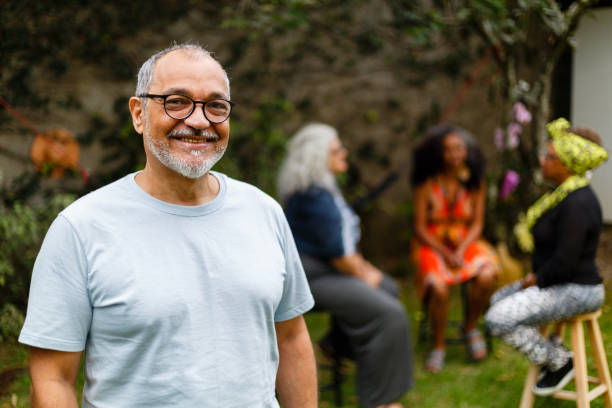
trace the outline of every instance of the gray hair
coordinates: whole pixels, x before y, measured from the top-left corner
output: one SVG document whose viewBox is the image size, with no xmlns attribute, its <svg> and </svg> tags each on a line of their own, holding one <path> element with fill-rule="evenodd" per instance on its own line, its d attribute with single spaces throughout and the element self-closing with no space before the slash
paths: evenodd
<svg viewBox="0 0 612 408">
<path fill-rule="evenodd" d="M 329 149 L 331 142 L 338 137 L 337 132 L 333 127 L 320 123 L 312 123 L 303 127 L 294 134 L 289 142 L 285 158 L 281 165 L 278 180 L 278 194 L 282 203 L 291 195 L 296 192 L 303 191 L 312 186 L 317 186 L 332 192 L 338 189 L 334 176 L 328 167 Z"/>
<path fill-rule="evenodd" d="M 160 51 L 153 55 L 143 63 L 138 73 L 135 94 L 137 96 L 145 94 L 149 92 L 152 83 L 156 62 L 165 55 L 174 51 L 183 51 L 189 56 L 194 58 L 203 57 L 209 57 L 216 61 L 223 73 L 225 78 L 228 95 L 228 99 L 230 96 L 230 87 L 229 78 L 226 72 L 221 65 L 213 56 L 210 52 L 198 44 L 192 43 L 188 43 L 176 44 Z M 146 99 L 143 99 L 143 105 L 146 109 Z"/>
</svg>

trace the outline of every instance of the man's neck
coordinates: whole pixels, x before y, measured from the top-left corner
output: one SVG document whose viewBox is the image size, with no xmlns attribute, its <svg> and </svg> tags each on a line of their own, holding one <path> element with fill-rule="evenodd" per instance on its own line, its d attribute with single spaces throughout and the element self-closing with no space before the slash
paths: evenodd
<svg viewBox="0 0 612 408">
<path fill-rule="evenodd" d="M 157 199 L 172 204 L 190 206 L 203 205 L 213 200 L 219 192 L 220 186 L 217 178 L 212 175 L 208 172 L 202 177 L 195 179 L 191 179 L 183 176 L 176 172 L 165 167 L 158 169 L 154 169 L 151 165 L 147 164 L 142 172 L 136 175 L 135 180 L 138 185 L 147 193 Z"/>
</svg>

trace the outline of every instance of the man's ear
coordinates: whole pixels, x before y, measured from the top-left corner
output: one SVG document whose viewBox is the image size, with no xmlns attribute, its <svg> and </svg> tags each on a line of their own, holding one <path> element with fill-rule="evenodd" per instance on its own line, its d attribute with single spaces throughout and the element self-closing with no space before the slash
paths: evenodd
<svg viewBox="0 0 612 408">
<path fill-rule="evenodd" d="M 133 126 L 137 133 L 143 134 L 144 130 L 145 117 L 144 117 L 145 113 L 141 98 L 135 97 L 131 97 L 129 101 L 129 107 L 132 118 Z"/>
</svg>

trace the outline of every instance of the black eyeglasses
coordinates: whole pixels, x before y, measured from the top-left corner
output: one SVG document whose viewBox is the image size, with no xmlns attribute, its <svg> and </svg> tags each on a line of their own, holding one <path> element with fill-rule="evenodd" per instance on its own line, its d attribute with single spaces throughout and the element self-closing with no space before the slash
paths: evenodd
<svg viewBox="0 0 612 408">
<path fill-rule="evenodd" d="M 215 98 L 205 101 L 197 101 L 187 96 L 178 94 L 161 95 L 153 94 L 143 94 L 138 97 L 153 98 L 158 98 L 163 99 L 164 109 L 168 116 L 174 119 L 181 120 L 188 118 L 194 111 L 197 104 L 202 104 L 205 118 L 210 122 L 216 124 L 224 122 L 229 118 L 232 108 L 236 103 L 222 98 Z"/>
</svg>

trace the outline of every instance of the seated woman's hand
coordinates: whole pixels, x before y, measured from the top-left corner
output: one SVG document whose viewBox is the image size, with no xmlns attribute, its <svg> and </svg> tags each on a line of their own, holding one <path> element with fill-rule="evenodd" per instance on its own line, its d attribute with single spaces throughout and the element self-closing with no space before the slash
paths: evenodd
<svg viewBox="0 0 612 408">
<path fill-rule="evenodd" d="M 463 261 L 462 254 L 457 251 L 453 251 L 449 249 L 445 248 L 445 249 L 442 253 L 442 255 L 446 263 L 452 268 L 457 268 L 462 266 L 463 265 Z"/>
<path fill-rule="evenodd" d="M 456 267 L 463 267 L 464 263 L 464 258 L 465 249 L 461 247 L 459 248 L 457 248 L 453 253 L 455 259 L 454 260 L 457 264 L 458 266 Z"/>
<path fill-rule="evenodd" d="M 349 275 L 361 280 L 374 287 L 378 287 L 383 278 L 383 273 L 370 263 L 364 259 L 362 255 L 357 253 L 352 254 L 332 259 L 331 261 L 335 268 L 342 273 Z"/>
<path fill-rule="evenodd" d="M 524 289 L 535 285 L 537 281 L 536 275 L 532 272 L 530 272 L 522 279 L 521 284 L 521 288 Z"/>
<path fill-rule="evenodd" d="M 367 265 L 362 276 L 362 280 L 363 280 L 368 284 L 374 287 L 378 287 L 383 279 L 383 273 L 378 269 L 371 264 L 367 263 Z"/>
</svg>

